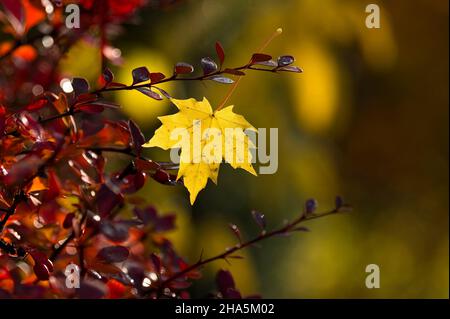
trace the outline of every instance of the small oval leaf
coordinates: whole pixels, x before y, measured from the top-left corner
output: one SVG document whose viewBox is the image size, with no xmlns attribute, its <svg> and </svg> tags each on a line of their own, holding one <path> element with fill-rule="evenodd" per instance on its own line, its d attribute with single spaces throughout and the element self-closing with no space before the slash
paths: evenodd
<svg viewBox="0 0 450 319">
<path fill-rule="evenodd" d="M 108 246 L 110 247 L 105 247 L 100 250 L 97 255 L 97 258 L 101 261 L 107 263 L 112 263 L 121 262 L 127 259 L 129 255 L 129 251 L 126 247 L 122 246 Z"/>
<path fill-rule="evenodd" d="M 282 56 L 278 57 L 277 62 L 279 67 L 283 67 L 287 66 L 291 64 L 295 61 L 294 57 L 289 55 L 285 55 L 287 56 Z"/>
<path fill-rule="evenodd" d="M 159 72 L 154 72 L 156 73 L 150 73 L 150 80 L 152 84 L 157 83 L 164 79 L 165 77 L 165 75 L 164 74 Z"/>
<path fill-rule="evenodd" d="M 223 84 L 231 84 L 235 82 L 231 79 L 226 77 L 220 76 L 214 76 L 209 79 Z"/>
<path fill-rule="evenodd" d="M 194 71 L 194 67 L 188 63 L 180 62 L 176 64 L 174 70 L 175 74 L 186 74 L 191 73 Z"/>
<path fill-rule="evenodd" d="M 156 100 L 161 100 L 164 98 L 159 94 L 146 87 L 140 87 L 142 88 L 137 88 L 138 91 Z"/>
<path fill-rule="evenodd" d="M 201 64 L 203 69 L 204 75 L 207 75 L 217 71 L 218 67 L 214 60 L 208 57 L 205 57 L 201 59 Z"/>
<path fill-rule="evenodd" d="M 83 78 L 73 78 L 72 81 L 72 86 L 76 96 L 80 95 L 81 94 L 88 93 L 89 91 L 89 83 Z"/>
<path fill-rule="evenodd" d="M 102 73 L 103 80 L 104 80 L 106 84 L 108 84 L 112 82 L 114 78 L 114 74 L 112 72 L 109 68 L 105 68 Z"/>
<path fill-rule="evenodd" d="M 251 64 L 255 64 L 255 63 L 268 61 L 272 59 L 272 56 L 265 54 L 259 53 L 255 53 L 254 55 L 253 53 L 251 60 Z"/>
<path fill-rule="evenodd" d="M 133 85 L 139 83 L 146 81 L 150 79 L 150 74 L 149 70 L 145 67 L 140 67 L 132 70 L 133 83 L 132 83 Z"/>
</svg>

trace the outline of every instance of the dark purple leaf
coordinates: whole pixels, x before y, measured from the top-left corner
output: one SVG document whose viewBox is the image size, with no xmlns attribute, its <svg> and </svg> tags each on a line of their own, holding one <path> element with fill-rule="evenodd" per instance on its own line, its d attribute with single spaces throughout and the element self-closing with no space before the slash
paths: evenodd
<svg viewBox="0 0 450 319">
<path fill-rule="evenodd" d="M 282 56 L 278 57 L 277 62 L 277 63 L 279 67 L 283 67 L 287 66 L 291 64 L 295 61 L 295 59 L 294 57 L 289 55 L 284 55 L 286 56 Z"/>
<path fill-rule="evenodd" d="M 266 227 L 266 223 L 264 214 L 261 213 L 255 210 L 253 210 L 252 213 L 252 215 L 257 224 L 261 229 L 263 231 L 264 231 Z"/>
<path fill-rule="evenodd" d="M 105 263 L 113 263 L 125 261 L 128 257 L 129 255 L 129 251 L 127 247 L 121 246 L 117 245 L 119 246 L 111 246 L 102 248 L 97 254 L 97 259 Z"/>
<path fill-rule="evenodd" d="M 208 57 L 205 57 L 201 59 L 201 63 L 204 75 L 207 75 L 212 73 L 218 70 L 218 67 L 214 60 Z"/>
<path fill-rule="evenodd" d="M 72 81 L 72 86 L 76 96 L 90 92 L 89 91 L 89 83 L 83 78 L 73 78 Z"/>
<path fill-rule="evenodd" d="M 341 196 L 337 196 L 335 200 L 335 208 L 339 210 L 340 208 L 344 206 L 344 201 L 342 197 Z"/>
<path fill-rule="evenodd" d="M 317 209 L 318 205 L 317 201 L 314 199 L 308 199 L 305 203 L 305 213 L 308 214 L 312 214 Z"/>
<path fill-rule="evenodd" d="M 337 196 L 335 200 L 335 209 L 339 211 L 340 212 L 350 212 L 352 211 L 352 207 L 350 205 L 346 204 L 344 200 L 341 196 Z"/>
<path fill-rule="evenodd" d="M 103 121 L 98 117 L 100 116 L 89 116 L 89 118 L 84 118 L 81 122 L 81 129 L 82 129 L 85 136 L 89 136 L 93 135 L 97 133 L 103 129 L 105 125 Z"/>
<path fill-rule="evenodd" d="M 230 289 L 235 289 L 235 283 L 233 278 L 230 272 L 222 269 L 217 272 L 216 279 L 216 284 L 220 293 L 224 296 L 227 294 L 227 290 Z"/>
<path fill-rule="evenodd" d="M 213 76 L 215 77 L 212 77 L 209 79 L 223 84 L 231 84 L 235 82 L 231 79 L 223 76 Z"/>
<path fill-rule="evenodd" d="M 164 232 L 175 228 L 175 222 L 176 216 L 173 214 L 168 214 L 163 216 L 162 216 L 157 219 L 154 224 L 154 230 L 158 232 Z"/>
<path fill-rule="evenodd" d="M 115 242 L 122 242 L 128 239 L 129 235 L 129 227 L 130 226 L 125 223 L 118 221 L 116 221 L 102 220 L 100 224 L 100 232 L 104 235 L 109 239 Z"/>
<path fill-rule="evenodd" d="M 114 75 L 110 69 L 109 68 L 105 68 L 103 71 L 102 75 L 103 79 L 104 80 L 106 84 L 110 84 L 113 80 L 114 79 Z"/>
<path fill-rule="evenodd" d="M 114 193 L 107 185 L 103 184 L 97 194 L 95 201 L 97 204 L 98 212 L 101 217 L 105 217 L 118 205 L 122 203 L 124 199 L 123 195 Z"/>
<path fill-rule="evenodd" d="M 191 73 L 194 71 L 194 67 L 188 63 L 180 62 L 176 64 L 174 70 L 175 74 L 186 74 Z"/>
<path fill-rule="evenodd" d="M 143 209 L 136 207 L 134 210 L 134 214 L 146 225 L 152 224 L 153 230 L 158 232 L 162 232 L 173 229 L 175 226 L 175 220 L 176 216 L 173 214 L 167 214 L 162 216 L 158 215 L 156 210 L 153 206 L 149 206 Z"/>
<path fill-rule="evenodd" d="M 139 87 L 141 88 L 137 88 L 138 91 L 156 100 L 161 100 L 164 98 L 159 94 L 146 87 Z"/>
<path fill-rule="evenodd" d="M 145 138 L 142 132 L 135 122 L 133 120 L 129 120 L 128 123 L 130 129 L 130 133 L 131 133 L 133 147 L 138 157 L 141 155 L 142 146 L 145 142 Z"/>
<path fill-rule="evenodd" d="M 158 87 L 154 86 L 153 88 L 157 90 L 168 99 L 171 99 L 171 97 L 169 93 L 162 89 Z"/>
<path fill-rule="evenodd" d="M 149 70 L 145 67 L 139 67 L 132 70 L 133 83 L 132 83 L 133 85 L 139 83 L 146 81 L 150 79 L 150 74 Z"/>
<path fill-rule="evenodd" d="M 153 221 L 157 218 L 157 213 L 156 208 L 152 206 L 149 206 L 144 209 L 143 209 L 136 207 L 133 211 L 137 218 L 138 217 L 144 224 L 148 224 Z"/>
</svg>

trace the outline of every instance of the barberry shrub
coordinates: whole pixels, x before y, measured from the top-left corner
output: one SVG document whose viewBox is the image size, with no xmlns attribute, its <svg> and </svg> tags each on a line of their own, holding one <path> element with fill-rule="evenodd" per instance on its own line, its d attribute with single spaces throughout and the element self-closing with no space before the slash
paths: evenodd
<svg viewBox="0 0 450 319">
<path fill-rule="evenodd" d="M 186 186 L 191 194 L 191 203 L 209 178 L 217 180 L 217 168 L 207 164 L 200 176 L 195 169 L 170 162 L 159 162 L 146 157 L 142 146 L 157 146 L 169 148 L 157 133 L 148 144 L 137 124 L 131 120 L 116 120 L 107 117 L 105 110 L 120 112 L 119 106 L 108 100 L 108 92 L 136 90 L 154 100 L 171 99 L 183 113 L 185 101 L 176 99 L 158 85 L 172 81 L 212 81 L 235 88 L 241 78 L 248 72 L 301 73 L 301 68 L 292 65 L 295 57 L 285 55 L 275 58 L 258 50 L 241 66 L 226 66 L 224 49 L 218 41 L 211 56 L 200 58 L 200 71 L 196 72 L 194 66 L 185 62 L 175 63 L 172 74 L 150 71 L 144 66 L 134 69 L 130 77 L 130 84 L 115 82 L 113 73 L 107 66 L 118 64 L 120 58 L 111 42 L 111 33 L 145 4 L 145 0 L 88 0 L 70 1 L 0 0 L 0 26 L 3 30 L 0 46 L 0 298 L 188 298 L 191 282 L 200 279 L 202 265 L 222 259 L 227 260 L 241 258 L 239 251 L 257 242 L 274 236 L 307 230 L 301 223 L 311 219 L 348 210 L 348 206 L 338 196 L 334 210 L 316 214 L 316 201 L 308 200 L 295 219 L 274 230 L 267 229 L 264 215 L 256 210 L 251 213 L 260 230 L 251 240 L 243 241 L 238 225 L 230 224 L 230 229 L 236 236 L 236 245 L 214 256 L 202 256 L 191 264 L 182 258 L 164 234 L 175 226 L 176 214 L 161 214 L 151 205 L 137 204 L 128 197 L 142 188 L 149 178 L 169 186 Z M 72 46 L 84 38 L 97 39 L 102 59 L 101 73 L 95 84 L 77 76 L 66 82 L 56 66 Z M 217 273 L 217 291 L 210 295 L 216 298 L 242 298 L 229 271 L 222 270 Z M 111 171 L 105 166 L 109 156 L 119 153 L 128 158 L 128 164 L 117 171 Z M 71 28 L 65 19 L 71 18 L 64 9 L 69 4 L 76 4 L 80 12 L 78 28 Z M 175 1 L 152 1 L 155 9 Z M 186 100 L 200 107 L 205 101 Z M 225 102 L 213 111 L 216 115 L 225 106 Z M 231 164 L 235 168 L 253 169 Z"/>
</svg>

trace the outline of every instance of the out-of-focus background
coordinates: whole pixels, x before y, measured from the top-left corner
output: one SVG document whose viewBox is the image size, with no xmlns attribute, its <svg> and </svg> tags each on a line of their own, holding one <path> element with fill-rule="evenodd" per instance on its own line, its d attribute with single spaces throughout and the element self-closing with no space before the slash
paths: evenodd
<svg viewBox="0 0 450 319">
<path fill-rule="evenodd" d="M 265 213 L 270 227 L 276 227 L 299 214 L 306 199 L 315 197 L 324 211 L 334 205 L 334 195 L 341 194 L 354 206 L 354 212 L 309 222 L 311 232 L 270 240 L 244 252 L 245 259 L 228 263 L 218 262 L 206 268 L 205 279 L 194 285 L 194 298 L 214 287 L 214 271 L 220 268 L 230 268 L 243 294 L 260 293 L 267 298 L 429 298 L 449 296 L 448 175 L 448 1 L 375 1 L 381 8 L 381 29 L 366 29 L 366 5 L 374 1 L 302 0 L 195 0 L 181 2 L 164 10 L 156 10 L 151 6 L 140 12 L 134 24 L 130 23 L 114 42 L 122 51 L 124 66 L 115 69 L 118 80 L 129 83 L 132 68 L 144 65 L 151 70 L 170 74 L 174 63 L 182 60 L 197 65 L 201 56 L 214 56 L 214 42 L 221 41 L 227 53 L 226 65 L 241 66 L 275 29 L 282 27 L 284 31 L 265 51 L 274 55 L 291 54 L 304 70 L 303 74 L 247 73 L 230 102 L 256 127 L 279 128 L 279 168 L 276 174 L 255 176 L 224 166 L 220 173 L 218 187 L 211 183 L 202 191 L 193 207 L 189 205 L 187 190 L 150 183 L 140 194 L 163 211 L 177 211 L 179 230 L 170 235 L 179 251 L 194 262 L 204 247 L 204 256 L 216 253 L 236 242 L 228 227 L 229 221 L 238 224 L 245 238 L 256 234 L 257 230 L 249 214 L 253 208 Z M 124 112 L 140 124 L 149 139 L 160 124 L 156 116 L 174 113 L 176 109 L 167 102 L 152 101 L 138 92 L 119 92 L 114 98 L 124 106 Z M 197 83 L 173 83 L 166 87 L 176 98 L 207 97 L 213 103 L 218 103 L 229 89 L 224 84 Z M 96 79 L 98 64 L 87 43 L 73 48 L 63 66 L 67 72 Z M 365 288 L 365 266 L 374 263 L 381 268 L 381 289 Z M 155 149 L 147 153 L 158 160 L 168 159 L 168 152 Z"/>
</svg>

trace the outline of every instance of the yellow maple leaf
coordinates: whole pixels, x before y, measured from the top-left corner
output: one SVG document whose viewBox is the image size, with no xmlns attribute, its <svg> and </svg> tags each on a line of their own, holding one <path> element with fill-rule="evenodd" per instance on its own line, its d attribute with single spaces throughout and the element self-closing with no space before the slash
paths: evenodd
<svg viewBox="0 0 450 319">
<path fill-rule="evenodd" d="M 184 100 L 171 99 L 180 112 L 157 118 L 162 122 L 162 126 L 156 130 L 155 134 L 148 143 L 142 146 L 147 147 L 159 147 L 163 149 L 177 149 L 181 148 L 180 163 L 177 180 L 183 177 L 184 184 L 190 193 L 190 201 L 192 205 L 198 194 L 206 185 L 209 177 L 216 185 L 220 165 L 223 159 L 234 168 L 241 168 L 256 176 L 256 173 L 252 165 L 252 158 L 251 149 L 255 148 L 245 130 L 257 131 L 243 116 L 233 112 L 233 106 L 229 106 L 213 111 L 209 102 L 205 97 L 201 102 L 192 98 Z"/>
</svg>

